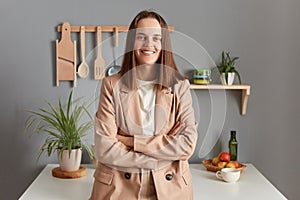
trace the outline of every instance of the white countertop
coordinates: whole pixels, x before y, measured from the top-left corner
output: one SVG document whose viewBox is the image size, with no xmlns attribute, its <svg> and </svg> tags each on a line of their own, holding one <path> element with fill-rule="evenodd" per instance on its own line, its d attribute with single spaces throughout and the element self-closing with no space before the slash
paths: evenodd
<svg viewBox="0 0 300 200">
<path fill-rule="evenodd" d="M 199 199 L 208 200 L 218 199 L 223 200 L 232 200 L 236 199 L 243 200 L 278 200 L 287 199 L 251 164 L 246 164 L 247 168 L 242 173 L 238 182 L 234 183 L 227 183 L 216 178 L 215 173 L 206 170 L 203 165 L 199 165 L 191 164 L 190 167 L 192 173 L 193 179 L 194 199 L 197 200 Z"/>
<path fill-rule="evenodd" d="M 202 199 L 201 200 L 221 199 L 224 200 L 228 199 L 232 200 L 237 199 L 249 200 L 270 199 L 275 200 L 286 199 L 256 168 L 251 164 L 247 164 L 247 168 L 242 173 L 239 181 L 235 183 L 226 183 L 216 178 L 215 173 L 207 171 L 201 164 L 191 164 L 190 166 L 193 177 L 194 200 Z M 20 198 L 19 200 L 84 200 L 89 198 L 92 189 L 93 181 L 93 174 L 95 169 L 95 165 L 85 165 L 87 168 L 86 175 L 87 176 L 75 179 L 63 179 L 52 177 L 52 169 L 59 165 L 53 164 L 48 164 Z"/>
</svg>

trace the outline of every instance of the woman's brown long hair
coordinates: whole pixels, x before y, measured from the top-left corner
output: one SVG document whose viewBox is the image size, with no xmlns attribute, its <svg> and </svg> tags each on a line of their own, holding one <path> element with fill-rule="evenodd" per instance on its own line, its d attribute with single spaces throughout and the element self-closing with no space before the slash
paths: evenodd
<svg viewBox="0 0 300 200">
<path fill-rule="evenodd" d="M 157 62 L 157 65 L 159 69 L 159 76 L 157 82 L 159 89 L 170 87 L 179 80 L 183 80 L 184 76 L 180 73 L 176 65 L 171 48 L 171 43 L 170 36 L 167 23 L 160 15 L 155 12 L 151 11 L 144 10 L 137 14 L 137 15 L 130 24 L 127 36 L 125 53 L 120 73 L 123 81 L 130 89 L 137 88 L 136 77 L 136 71 L 135 69 L 137 66 L 136 60 L 134 52 L 134 45 L 136 34 L 136 30 L 138 22 L 142 19 L 147 18 L 152 18 L 156 19 L 159 23 L 161 27 L 162 33 L 162 39 L 161 43 L 162 43 L 161 55 Z"/>
</svg>

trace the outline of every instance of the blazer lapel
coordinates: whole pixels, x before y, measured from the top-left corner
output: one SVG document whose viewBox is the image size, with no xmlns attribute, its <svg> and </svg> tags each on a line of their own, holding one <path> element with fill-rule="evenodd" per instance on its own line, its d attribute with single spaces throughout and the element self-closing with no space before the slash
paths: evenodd
<svg viewBox="0 0 300 200">
<path fill-rule="evenodd" d="M 159 90 L 160 89 L 157 90 L 155 108 L 155 134 L 161 133 L 163 129 L 168 128 L 169 117 L 171 112 L 171 107 L 173 103 L 173 94 L 171 91 L 171 89 L 165 89 L 166 88 Z"/>
<path fill-rule="evenodd" d="M 124 113 L 124 121 L 126 122 L 128 130 L 128 134 L 133 135 L 143 135 L 142 124 L 140 109 L 140 103 L 138 90 L 130 90 L 126 87 L 122 87 L 121 89 L 120 87 L 120 97 L 121 105 L 123 109 Z"/>
</svg>

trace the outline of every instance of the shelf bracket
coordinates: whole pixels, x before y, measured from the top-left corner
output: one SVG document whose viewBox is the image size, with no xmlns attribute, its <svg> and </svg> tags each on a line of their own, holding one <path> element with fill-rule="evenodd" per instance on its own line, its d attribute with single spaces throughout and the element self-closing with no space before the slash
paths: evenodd
<svg viewBox="0 0 300 200">
<path fill-rule="evenodd" d="M 250 87 L 251 86 L 247 87 L 244 89 L 242 89 L 242 100 L 241 104 L 242 103 L 241 113 L 244 117 L 246 114 L 248 100 L 248 98 L 250 94 Z"/>
<path fill-rule="evenodd" d="M 190 87 L 191 89 L 195 89 L 210 90 L 210 89 L 217 90 L 242 90 L 241 113 L 241 115 L 245 116 L 246 114 L 248 99 L 248 98 L 250 94 L 250 85 L 214 85 L 201 85 L 191 84 Z"/>
</svg>

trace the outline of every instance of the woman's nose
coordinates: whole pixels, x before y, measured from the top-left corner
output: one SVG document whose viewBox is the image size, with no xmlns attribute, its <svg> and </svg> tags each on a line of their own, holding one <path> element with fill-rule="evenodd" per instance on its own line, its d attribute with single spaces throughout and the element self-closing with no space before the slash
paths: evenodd
<svg viewBox="0 0 300 200">
<path fill-rule="evenodd" d="M 154 45 L 152 40 L 153 39 L 149 37 L 145 40 L 144 45 L 144 46 L 148 47 L 152 47 Z"/>
</svg>

